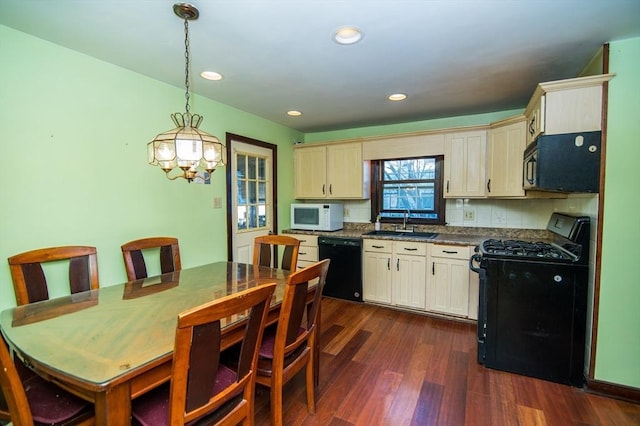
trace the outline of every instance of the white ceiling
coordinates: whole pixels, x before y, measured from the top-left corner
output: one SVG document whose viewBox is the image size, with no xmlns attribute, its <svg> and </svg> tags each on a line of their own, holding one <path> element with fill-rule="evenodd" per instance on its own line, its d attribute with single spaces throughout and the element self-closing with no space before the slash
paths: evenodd
<svg viewBox="0 0 640 426">
<path fill-rule="evenodd" d="M 195 93 L 304 132 L 312 132 L 523 108 L 538 82 L 575 77 L 605 42 L 640 36 L 640 0 L 214 0 L 192 0 L 200 12 L 200 18 L 190 23 L 192 71 L 192 88 Z M 173 0 L 0 0 L 0 23 L 184 89 L 184 22 L 173 14 Z M 333 31 L 346 24 L 361 27 L 365 37 L 357 45 L 345 46 L 332 42 Z M 197 75 L 204 69 L 219 71 L 225 78 L 220 82 L 205 81 Z M 389 93 L 406 92 L 409 99 L 398 103 L 385 101 Z M 285 115 L 290 108 L 304 113 L 296 118 Z M 169 112 L 183 110 L 181 97 Z"/>
</svg>

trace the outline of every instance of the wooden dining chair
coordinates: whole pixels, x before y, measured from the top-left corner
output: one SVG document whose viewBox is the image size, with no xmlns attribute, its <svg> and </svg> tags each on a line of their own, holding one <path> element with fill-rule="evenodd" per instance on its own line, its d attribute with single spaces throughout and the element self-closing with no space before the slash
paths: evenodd
<svg viewBox="0 0 640 426">
<path fill-rule="evenodd" d="M 296 268 L 300 241 L 296 238 L 284 235 L 271 235 L 258 236 L 254 240 L 253 263 L 255 265 L 278 268 L 295 272 Z M 281 265 L 277 266 L 277 250 L 280 245 L 284 247 Z"/>
<path fill-rule="evenodd" d="M 146 264 L 143 251 L 160 248 L 160 266 L 162 274 L 181 270 L 181 264 L 178 239 L 171 237 L 152 237 L 135 240 L 126 243 L 121 246 L 128 281 L 132 281 L 148 277 Z"/>
<path fill-rule="evenodd" d="M 96 247 L 83 246 L 64 246 L 60 247 L 44 248 L 21 253 L 8 258 L 13 282 L 17 306 L 49 299 L 49 293 L 47 281 L 42 265 L 44 263 L 64 260 L 69 261 L 69 282 L 71 294 L 100 288 L 99 287 L 97 255 Z"/>
<path fill-rule="evenodd" d="M 180 425 L 197 420 L 197 424 L 253 424 L 255 380 L 257 355 L 270 302 L 276 286 L 273 282 L 219 299 L 181 313 L 178 317 L 175 339 L 171 381 L 132 401 L 132 416 L 139 424 L 147 426 Z M 240 351 L 235 371 L 220 362 L 222 328 L 224 321 L 233 321 L 232 317 L 243 313 L 250 310 Z"/>
<path fill-rule="evenodd" d="M 267 327 L 265 331 L 259 353 L 256 382 L 270 388 L 271 413 L 271 425 L 280 426 L 283 422 L 282 393 L 284 384 L 306 366 L 306 382 L 307 408 L 310 413 L 315 413 L 315 382 L 314 377 L 317 346 L 317 335 L 319 312 L 322 293 L 330 261 L 325 259 L 289 275 L 277 324 Z M 305 316 L 307 294 L 310 281 L 318 279 L 313 301 Z"/>
<path fill-rule="evenodd" d="M 69 393 L 52 383 L 47 381 L 36 375 L 31 375 L 25 379 L 21 378 L 11 355 L 3 335 L 0 344 L 0 382 L 4 406 L 0 408 L 0 420 L 10 421 L 13 426 L 52 425 L 94 425 L 94 409 L 93 405 Z"/>
</svg>

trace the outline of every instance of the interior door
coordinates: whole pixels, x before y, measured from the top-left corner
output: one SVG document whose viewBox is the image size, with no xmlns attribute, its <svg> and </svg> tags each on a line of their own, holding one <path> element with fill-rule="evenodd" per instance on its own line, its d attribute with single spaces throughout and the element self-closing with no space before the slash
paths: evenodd
<svg viewBox="0 0 640 426">
<path fill-rule="evenodd" d="M 255 237 L 277 231 L 277 220 L 275 214 L 274 194 L 276 193 L 276 181 L 274 177 L 276 146 L 236 135 L 227 135 L 227 149 L 230 162 L 227 179 L 228 183 L 228 216 L 229 246 L 229 259 L 238 262 L 251 263 L 253 255 L 253 242 Z"/>
</svg>

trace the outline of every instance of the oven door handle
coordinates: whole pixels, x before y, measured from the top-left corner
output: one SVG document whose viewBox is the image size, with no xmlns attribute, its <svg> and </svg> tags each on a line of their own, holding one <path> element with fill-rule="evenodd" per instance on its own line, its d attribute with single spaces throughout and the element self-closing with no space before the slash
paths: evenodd
<svg viewBox="0 0 640 426">
<path fill-rule="evenodd" d="M 469 267 L 471 271 L 475 272 L 480 274 L 482 271 L 482 267 L 481 269 L 480 264 L 482 259 L 481 255 L 477 254 L 473 254 L 470 259 L 469 262 Z M 477 264 L 478 266 L 475 265 Z"/>
</svg>

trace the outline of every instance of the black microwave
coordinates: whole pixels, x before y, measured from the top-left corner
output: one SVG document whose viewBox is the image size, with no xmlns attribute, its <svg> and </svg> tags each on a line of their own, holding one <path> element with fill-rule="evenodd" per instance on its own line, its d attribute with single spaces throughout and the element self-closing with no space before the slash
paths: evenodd
<svg viewBox="0 0 640 426">
<path fill-rule="evenodd" d="M 524 155 L 523 180 L 523 186 L 525 190 L 535 190 L 559 192 L 594 193 L 599 192 L 601 147 L 601 131 L 548 135 L 541 135 L 526 148 Z"/>
</svg>

